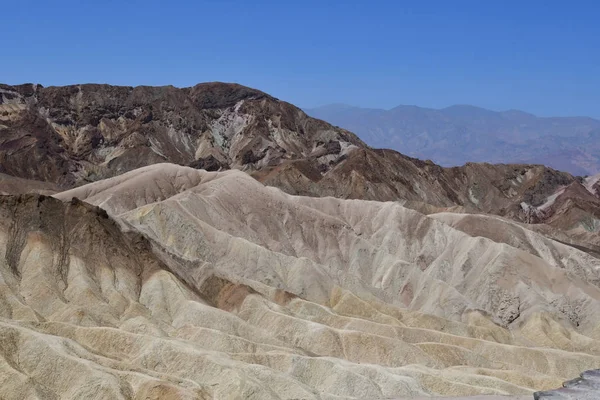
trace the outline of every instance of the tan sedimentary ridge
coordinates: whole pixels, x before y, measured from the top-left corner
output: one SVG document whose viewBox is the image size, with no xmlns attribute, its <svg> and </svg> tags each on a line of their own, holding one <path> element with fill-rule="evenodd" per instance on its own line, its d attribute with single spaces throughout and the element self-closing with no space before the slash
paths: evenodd
<svg viewBox="0 0 600 400">
<path fill-rule="evenodd" d="M 587 369 L 600 368 L 598 258 L 523 228 L 513 243 L 490 230 L 486 237 L 475 237 L 453 217 L 441 214 L 428 216 L 394 203 L 291 196 L 273 188 L 265 187 L 240 171 L 212 173 L 162 163 L 56 195 L 58 199 L 28 195 L 1 199 L 0 248 L 7 250 L 1 264 L 0 338 L 2 345 L 0 392 L 4 398 L 155 398 L 270 398 L 369 399 L 435 395 L 464 396 L 480 394 L 523 395 L 556 387 Z M 112 217 L 72 197 L 103 206 Z M 485 216 L 471 216 L 470 224 L 487 223 Z"/>
</svg>

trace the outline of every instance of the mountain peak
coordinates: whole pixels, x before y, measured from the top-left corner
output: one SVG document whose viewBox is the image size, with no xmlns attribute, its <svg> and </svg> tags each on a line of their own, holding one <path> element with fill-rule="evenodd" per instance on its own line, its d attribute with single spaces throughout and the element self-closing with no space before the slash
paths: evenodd
<svg viewBox="0 0 600 400">
<path fill-rule="evenodd" d="M 255 169 L 305 157 L 316 152 L 326 153 L 329 158 L 319 161 L 322 172 L 331 168 L 334 154 L 339 158 L 344 147 L 365 145 L 352 133 L 332 126 L 323 121 L 312 119 L 295 106 L 277 99 L 261 91 L 234 83 L 210 82 L 187 88 L 140 86 L 134 87 L 91 84 L 29 89 L 23 86 L 1 86 L 0 111 L 6 114 L 1 127 L 3 137 L 0 143 L 0 154 L 7 154 L 7 158 L 0 162 L 0 171 L 19 177 L 47 181 L 66 186 L 76 185 L 110 176 L 146 165 L 166 161 L 217 169 L 235 167 Z M 15 155 L 15 149 L 20 149 L 25 157 Z"/>
</svg>

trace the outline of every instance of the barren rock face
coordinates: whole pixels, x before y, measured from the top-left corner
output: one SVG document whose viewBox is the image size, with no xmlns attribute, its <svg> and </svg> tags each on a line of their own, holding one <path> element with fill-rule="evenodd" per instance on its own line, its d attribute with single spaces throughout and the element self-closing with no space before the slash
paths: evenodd
<svg viewBox="0 0 600 400">
<path fill-rule="evenodd" d="M 169 87 L 118 87 L 106 85 L 84 85 L 42 88 L 36 85 L 0 86 L 0 94 L 4 100 L 0 105 L 1 163 L 3 172 L 25 178 L 51 181 L 67 187 L 116 175 L 143 166 L 164 161 L 187 165 L 222 167 L 257 168 L 279 163 L 283 160 L 305 158 L 314 153 L 323 153 L 319 158 L 329 157 L 324 164 L 339 156 L 342 149 L 352 145 L 364 145 L 351 133 L 308 117 L 299 109 L 256 90 L 233 84 L 207 83 L 184 89 Z"/>
<path fill-rule="evenodd" d="M 458 168 L 445 168 L 405 156 L 394 151 L 370 149 L 352 133 L 310 117 L 297 108 L 257 90 L 233 84 L 205 83 L 190 88 L 158 87 L 120 87 L 105 85 L 82 85 L 44 88 L 38 85 L 0 86 L 0 172 L 20 178 L 51 182 L 67 188 L 118 175 L 136 168 L 157 163 L 167 162 L 215 171 L 237 168 L 247 172 L 265 184 L 278 187 L 291 194 L 389 201 L 412 201 L 443 208 L 460 207 L 466 212 L 493 213 L 527 223 L 544 223 L 576 233 L 597 232 L 600 228 L 600 196 L 591 180 L 586 181 L 539 165 L 497 165 L 469 163 Z"/>
</svg>

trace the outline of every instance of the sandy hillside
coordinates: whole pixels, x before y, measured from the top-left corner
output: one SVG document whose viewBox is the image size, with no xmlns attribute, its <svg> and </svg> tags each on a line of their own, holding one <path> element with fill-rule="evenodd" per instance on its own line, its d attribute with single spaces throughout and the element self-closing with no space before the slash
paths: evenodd
<svg viewBox="0 0 600 400">
<path fill-rule="evenodd" d="M 587 370 L 600 367 L 600 319 L 599 258 L 498 217 L 440 213 L 426 215 L 397 203 L 293 196 L 261 184 L 241 171 L 212 172 L 160 163 L 49 197 L 37 194 L 0 197 L 0 337 L 0 397 L 10 399 L 394 399 L 410 397 L 493 395 L 530 396 L 534 391 L 553 388 Z"/>
<path fill-rule="evenodd" d="M 599 260 L 592 255 L 515 225 L 512 235 L 500 236 L 485 217 L 470 216 L 470 225 L 490 226 L 490 230 L 460 226 L 461 216 L 425 215 L 395 203 L 292 196 L 265 186 L 240 171 L 210 172 L 160 163 L 50 197 L 32 195 L 0 197 L 0 247 L 6 255 L 0 260 L 0 392 L 3 398 L 73 399 L 77 398 L 364 399 L 445 396 L 497 395 L 530 396 L 534 391 L 552 388 L 588 369 L 600 368 L 600 318 Z"/>
</svg>

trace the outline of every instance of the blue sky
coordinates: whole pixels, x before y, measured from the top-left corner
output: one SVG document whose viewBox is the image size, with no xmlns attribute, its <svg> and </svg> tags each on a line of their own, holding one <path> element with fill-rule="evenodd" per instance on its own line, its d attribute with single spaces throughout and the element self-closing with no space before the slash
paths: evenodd
<svg viewBox="0 0 600 400">
<path fill-rule="evenodd" d="M 259 89 L 300 106 L 309 107 L 332 103 L 344 103 L 366 107 L 389 108 L 399 104 L 413 104 L 429 107 L 442 107 L 454 104 L 471 104 L 497 110 L 516 108 L 542 115 L 588 115 L 600 118 L 600 4 L 592 1 L 370 1 L 268 1 L 264 0 L 242 1 L 37 1 L 20 0 L 3 2 L 0 26 L 0 83 L 38 82 L 46 86 L 90 82 L 98 82 L 125 85 L 164 85 L 187 86 L 206 81 L 236 82 Z"/>
</svg>

